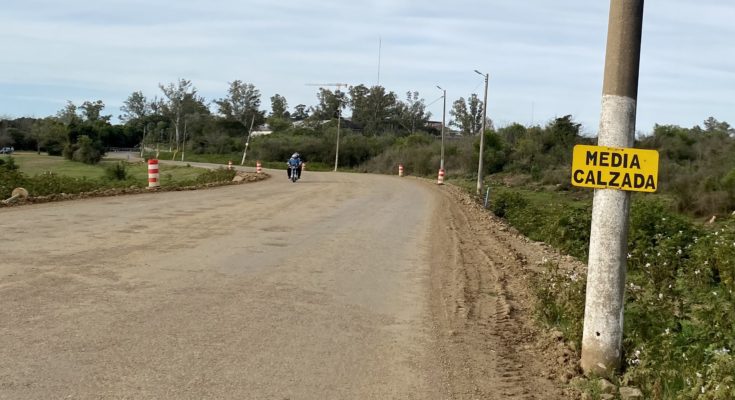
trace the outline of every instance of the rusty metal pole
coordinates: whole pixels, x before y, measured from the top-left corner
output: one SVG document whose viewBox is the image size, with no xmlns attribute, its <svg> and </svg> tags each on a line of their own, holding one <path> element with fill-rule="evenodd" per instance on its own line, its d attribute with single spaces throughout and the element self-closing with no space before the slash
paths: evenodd
<svg viewBox="0 0 735 400">
<path fill-rule="evenodd" d="M 623 301 L 626 277 L 627 237 L 629 224 L 630 192 L 611 189 L 597 189 L 594 194 L 592 216 L 584 324 L 582 344 L 581 366 L 585 374 L 610 376 L 620 368 L 623 327 Z M 601 115 L 598 145 L 619 148 L 632 147 L 634 143 L 642 25 L 644 0 L 611 0 L 605 63 Z"/>
</svg>

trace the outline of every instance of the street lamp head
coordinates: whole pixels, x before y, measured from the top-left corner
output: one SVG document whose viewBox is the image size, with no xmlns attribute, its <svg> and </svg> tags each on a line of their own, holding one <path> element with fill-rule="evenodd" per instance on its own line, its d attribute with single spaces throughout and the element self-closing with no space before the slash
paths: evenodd
<svg viewBox="0 0 735 400">
<path fill-rule="evenodd" d="M 445 90 L 440 87 L 440 86 L 436 85 L 436 87 L 440 90 Z"/>
</svg>

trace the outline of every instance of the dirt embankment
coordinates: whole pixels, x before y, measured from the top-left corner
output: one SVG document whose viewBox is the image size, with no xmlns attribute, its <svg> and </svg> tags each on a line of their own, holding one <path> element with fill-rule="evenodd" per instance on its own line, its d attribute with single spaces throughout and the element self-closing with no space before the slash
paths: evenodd
<svg viewBox="0 0 735 400">
<path fill-rule="evenodd" d="M 450 375 L 447 380 L 452 383 L 451 391 L 456 398 L 511 399 L 568 399 L 577 397 L 577 393 L 566 385 L 578 372 L 577 365 L 578 356 L 559 334 L 547 331 L 536 322 L 533 313 L 535 299 L 532 290 L 532 276 L 537 273 L 545 259 L 565 264 L 579 263 L 572 258 L 560 255 L 541 243 L 532 242 L 499 219 L 486 212 L 468 195 L 456 187 L 446 186 L 443 190 L 439 215 L 433 221 L 434 240 L 432 274 L 432 305 L 439 339 L 442 344 L 442 359 Z"/>
</svg>

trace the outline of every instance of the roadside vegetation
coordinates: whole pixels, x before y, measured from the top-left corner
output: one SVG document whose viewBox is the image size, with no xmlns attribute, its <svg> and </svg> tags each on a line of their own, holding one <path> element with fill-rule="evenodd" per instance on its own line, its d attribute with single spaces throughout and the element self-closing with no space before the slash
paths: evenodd
<svg viewBox="0 0 735 400">
<path fill-rule="evenodd" d="M 673 202 L 652 196 L 636 195 L 632 204 L 624 326 L 624 369 L 619 383 L 640 387 L 649 399 L 735 399 L 735 384 L 732 373 L 735 369 L 735 304 L 735 217 L 726 217 L 716 224 L 701 224 L 676 212 Z M 530 190 L 516 187 L 493 186 L 491 208 L 495 214 L 504 218 L 530 238 L 548 243 L 585 261 L 588 256 L 591 196 L 563 191 Z M 538 276 L 536 287 L 538 299 L 538 314 L 541 320 L 559 330 L 580 349 L 584 312 L 586 271 L 564 270 L 550 260 L 545 273 Z"/>
<path fill-rule="evenodd" d="M 15 187 L 24 187 L 31 197 L 48 196 L 58 194 L 76 194 L 88 192 L 97 192 L 112 189 L 143 189 L 147 187 L 147 165 L 143 162 L 131 163 L 120 160 L 106 160 L 96 165 L 76 163 L 57 156 L 38 155 L 31 153 L 23 153 L 0 158 L 0 198 L 8 198 Z M 227 182 L 231 181 L 236 171 L 222 170 L 209 170 L 184 166 L 166 166 L 159 178 L 163 188 L 170 189 Z"/>
</svg>

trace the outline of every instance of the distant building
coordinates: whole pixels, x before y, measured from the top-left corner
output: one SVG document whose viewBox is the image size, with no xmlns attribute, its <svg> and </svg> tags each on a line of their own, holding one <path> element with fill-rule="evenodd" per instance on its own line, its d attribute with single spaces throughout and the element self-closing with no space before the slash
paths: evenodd
<svg viewBox="0 0 735 400">
<path fill-rule="evenodd" d="M 266 124 L 260 126 L 255 128 L 251 133 L 251 136 L 262 136 L 269 135 L 273 132 L 271 128 L 271 127 Z"/>
<path fill-rule="evenodd" d="M 426 126 L 428 132 L 437 135 L 441 135 L 442 125 L 442 121 L 427 121 Z M 445 138 L 449 138 L 453 137 L 462 136 L 462 134 L 460 131 L 453 129 L 447 125 L 444 129 Z"/>
<path fill-rule="evenodd" d="M 441 131 L 442 126 L 442 122 L 440 121 L 427 121 L 426 126 L 427 128 L 431 129 L 435 129 L 439 131 Z"/>
</svg>

